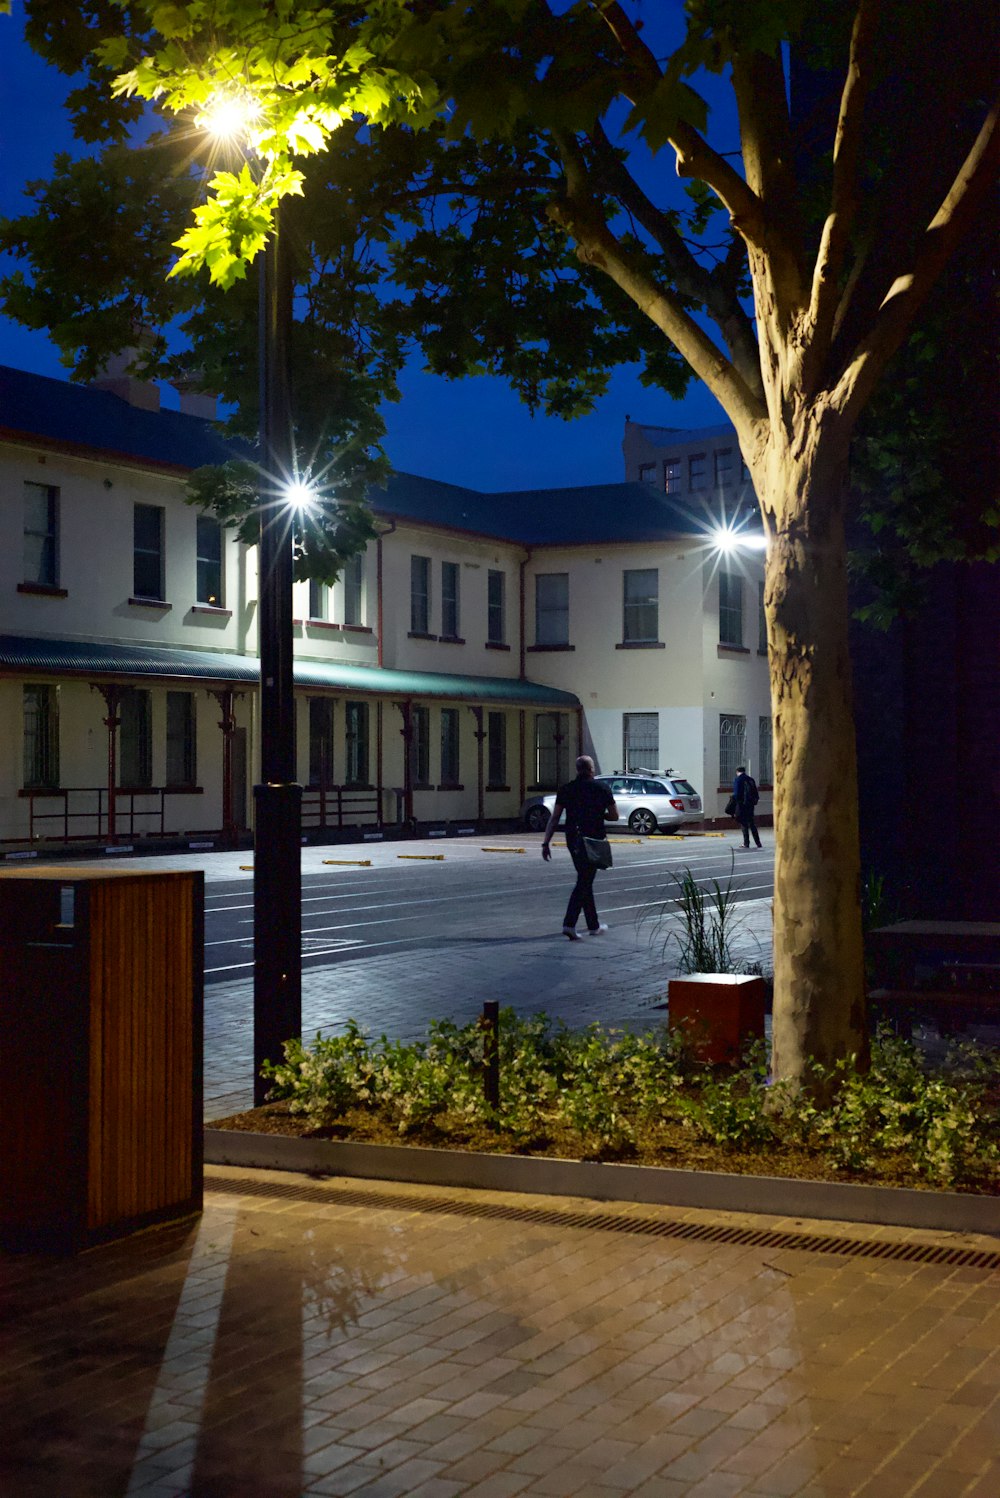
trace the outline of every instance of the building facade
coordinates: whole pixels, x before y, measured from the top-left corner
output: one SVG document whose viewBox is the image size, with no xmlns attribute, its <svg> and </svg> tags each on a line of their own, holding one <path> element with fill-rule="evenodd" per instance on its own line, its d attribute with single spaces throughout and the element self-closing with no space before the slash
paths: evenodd
<svg viewBox="0 0 1000 1498">
<path fill-rule="evenodd" d="M 770 776 L 767 670 L 758 621 L 760 557 L 721 558 L 701 511 L 645 476 L 616 485 L 489 494 L 399 474 L 372 497 L 380 535 L 333 586 L 294 585 L 297 754 L 305 832 L 321 837 L 353 828 L 514 820 L 526 795 L 558 786 L 583 748 L 595 754 L 601 769 L 673 768 L 697 784 L 710 816 L 721 811 L 736 762 L 749 762 L 766 792 Z M 161 411 L 146 387 L 123 376 L 97 390 L 2 369 L 0 388 L 0 835 L 9 857 L 47 842 L 135 842 L 145 837 L 232 841 L 251 826 L 259 728 L 255 553 L 184 500 L 189 473 L 230 453 L 210 419 L 194 410 Z M 734 495 L 720 486 L 717 513 L 735 516 Z"/>
</svg>

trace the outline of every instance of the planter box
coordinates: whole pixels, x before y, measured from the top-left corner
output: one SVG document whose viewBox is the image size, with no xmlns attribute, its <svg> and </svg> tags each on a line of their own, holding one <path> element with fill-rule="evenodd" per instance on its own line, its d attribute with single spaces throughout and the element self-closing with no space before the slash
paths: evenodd
<svg viewBox="0 0 1000 1498">
<path fill-rule="evenodd" d="M 331 1175 L 447 1187 L 468 1188 L 724 1211 L 746 1212 L 1000 1236 L 1000 1198 L 957 1193 L 683 1170 L 536 1157 L 498 1155 L 417 1147 L 306 1139 L 208 1128 L 205 1133 L 205 1159 L 211 1164 Z"/>
<path fill-rule="evenodd" d="M 668 990 L 668 1026 L 671 1031 L 680 1031 L 691 1045 L 699 1060 L 713 1064 L 735 1061 L 746 1041 L 764 1037 L 766 986 L 763 978 L 745 975 L 697 973 L 670 979 Z"/>
</svg>

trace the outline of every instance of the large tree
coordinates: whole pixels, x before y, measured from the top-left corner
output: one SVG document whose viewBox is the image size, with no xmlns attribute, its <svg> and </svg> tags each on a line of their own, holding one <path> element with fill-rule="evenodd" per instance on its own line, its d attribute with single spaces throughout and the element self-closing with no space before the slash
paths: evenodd
<svg viewBox="0 0 1000 1498">
<path fill-rule="evenodd" d="M 604 0 L 565 5 L 538 0 L 381 0 L 364 6 L 344 0 L 202 0 L 182 7 L 150 0 L 113 12 L 99 2 L 86 12 L 84 45 L 103 35 L 80 107 L 94 117 L 102 65 L 118 73 L 118 97 L 152 99 L 181 119 L 195 120 L 218 92 L 251 97 L 257 112 L 250 131 L 260 167 L 216 178 L 180 240 L 179 276 L 208 274 L 219 287 L 237 283 L 268 235 L 277 196 L 297 197 L 307 293 L 322 299 L 329 280 L 317 252 L 316 224 L 371 211 L 378 250 L 370 264 L 389 272 L 404 294 L 375 293 L 379 328 L 419 336 L 432 366 L 452 374 L 485 366 L 506 371 L 526 396 L 574 409 L 631 337 L 654 382 L 681 388 L 681 362 L 712 389 L 733 422 L 758 495 L 768 542 L 765 595 L 774 722 L 776 850 L 774 1072 L 796 1084 L 807 1080 L 810 1057 L 828 1064 L 865 1046 L 845 537 L 850 439 L 878 381 L 988 193 L 995 172 L 997 107 L 988 101 L 991 11 L 985 4 L 894 0 L 690 0 L 672 34 L 661 7 Z M 730 91 L 739 139 L 713 138 L 698 84 L 708 76 L 711 92 Z M 808 60 L 809 97 L 789 97 L 788 44 Z M 50 49 L 63 45 L 49 0 L 31 8 Z M 668 165 L 690 184 L 686 209 L 668 187 Z M 104 129 L 124 128 L 109 100 Z M 357 220 L 339 242 L 356 244 Z M 425 207 L 405 194 L 418 183 Z"/>
</svg>

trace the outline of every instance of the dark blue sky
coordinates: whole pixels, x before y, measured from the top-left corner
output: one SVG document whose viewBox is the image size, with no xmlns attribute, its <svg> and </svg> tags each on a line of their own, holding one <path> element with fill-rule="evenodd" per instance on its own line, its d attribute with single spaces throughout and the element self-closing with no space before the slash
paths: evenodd
<svg viewBox="0 0 1000 1498">
<path fill-rule="evenodd" d="M 713 397 L 697 384 L 682 402 L 672 402 L 639 385 L 637 368 L 620 368 L 593 414 L 572 422 L 532 415 L 501 380 L 486 377 L 452 382 L 424 373 L 416 361 L 403 376 L 403 402 L 386 407 L 388 456 L 397 468 L 446 481 L 489 490 L 610 482 L 623 478 L 621 446 L 625 417 L 681 427 L 713 424 L 725 419 Z M 23 182 L 47 175 L 55 151 L 75 148 L 62 103 L 70 83 L 31 52 L 22 38 L 23 6 L 15 0 L 12 17 L 0 17 L 0 213 L 13 216 L 24 211 Z M 65 379 L 56 349 L 44 333 L 32 333 L 0 315 L 0 363 Z"/>
</svg>

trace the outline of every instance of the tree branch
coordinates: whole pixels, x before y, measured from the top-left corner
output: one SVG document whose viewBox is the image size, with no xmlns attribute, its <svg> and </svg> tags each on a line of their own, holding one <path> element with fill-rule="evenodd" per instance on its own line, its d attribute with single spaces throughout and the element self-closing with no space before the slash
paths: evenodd
<svg viewBox="0 0 1000 1498">
<path fill-rule="evenodd" d="M 904 339 L 916 315 L 993 184 L 1000 160 L 1000 99 L 988 112 L 976 139 L 936 214 L 926 229 L 910 269 L 897 275 L 879 308 L 872 326 L 847 361 L 832 392 L 833 404 L 854 420 L 860 414 L 882 372 Z"/>
<path fill-rule="evenodd" d="M 676 288 L 681 294 L 703 305 L 720 331 L 736 368 L 749 388 L 763 397 L 757 342 L 753 327 L 733 289 L 731 277 L 715 275 L 699 263 L 669 217 L 648 198 L 598 125 L 592 140 L 597 156 L 597 185 L 605 188 L 632 215 L 661 249 Z M 743 241 L 734 235 L 728 250 L 736 246 L 742 262 L 745 256 Z"/>
<path fill-rule="evenodd" d="M 809 311 L 810 343 L 826 358 L 838 305 L 839 285 L 846 250 L 857 212 L 859 159 L 863 135 L 864 107 L 872 80 L 874 43 L 881 0 L 861 0 L 853 25 L 847 71 L 842 93 L 833 154 L 833 179 L 829 212 L 824 224 L 813 274 Z"/>
<path fill-rule="evenodd" d="M 751 440 L 750 426 L 766 418 L 766 406 L 758 391 L 750 389 L 730 359 L 725 356 L 684 307 L 678 295 L 658 285 L 641 265 L 626 251 L 612 233 L 591 189 L 586 166 L 573 137 L 563 132 L 554 133 L 566 170 L 567 194 L 563 200 L 549 204 L 548 215 L 575 239 L 579 260 L 604 272 L 664 334 L 727 410 L 741 439 Z"/>
</svg>

